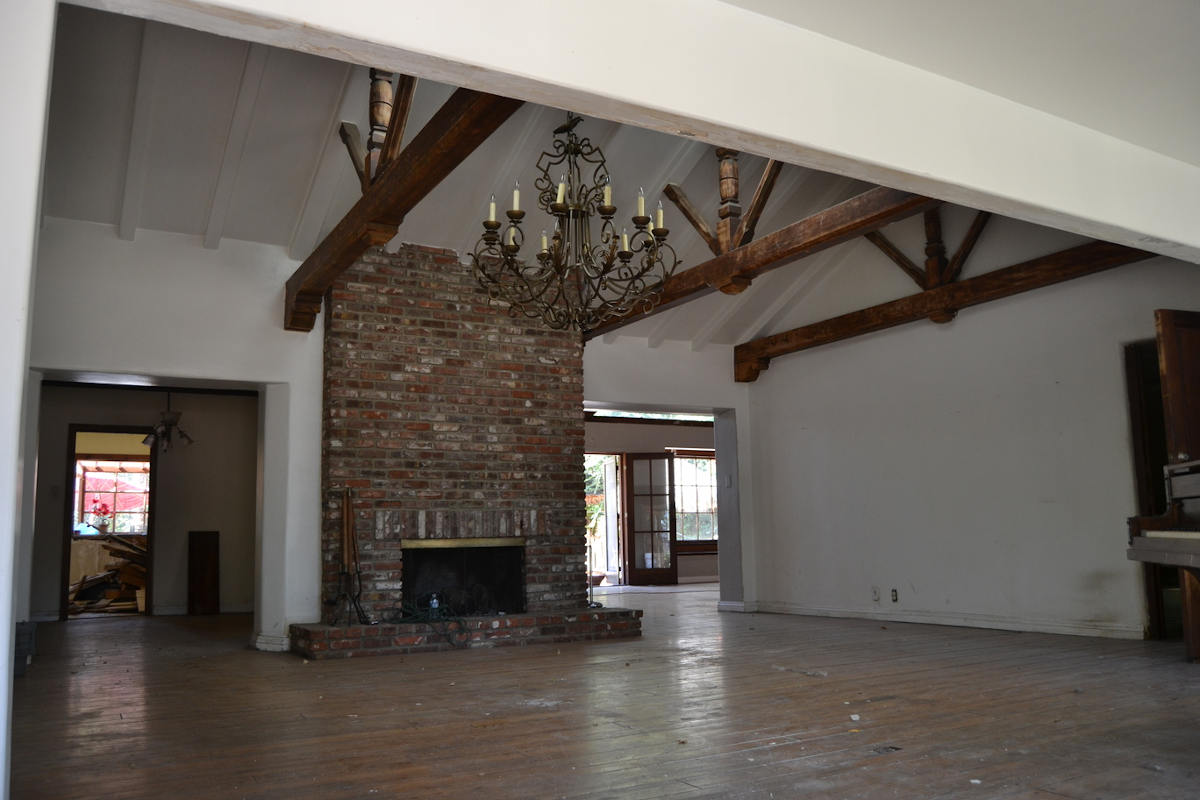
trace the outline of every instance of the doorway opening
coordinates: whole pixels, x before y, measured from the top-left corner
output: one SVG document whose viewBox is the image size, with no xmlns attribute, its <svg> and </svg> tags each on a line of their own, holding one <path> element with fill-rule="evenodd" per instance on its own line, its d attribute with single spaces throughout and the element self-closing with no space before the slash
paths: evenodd
<svg viewBox="0 0 1200 800">
<path fill-rule="evenodd" d="M 96 615 L 145 613 L 150 606 L 155 452 L 148 442 L 151 429 L 72 425 L 68 437 L 66 496 L 66 545 L 64 549 L 62 619 Z"/>
<path fill-rule="evenodd" d="M 713 414 L 599 409 L 586 412 L 585 488 L 587 507 L 588 568 L 592 586 L 685 584 L 718 582 L 718 488 Z"/>
</svg>

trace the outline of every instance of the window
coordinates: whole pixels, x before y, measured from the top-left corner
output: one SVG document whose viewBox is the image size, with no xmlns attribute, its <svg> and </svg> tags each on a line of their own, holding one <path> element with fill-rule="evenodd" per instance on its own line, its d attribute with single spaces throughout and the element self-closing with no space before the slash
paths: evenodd
<svg viewBox="0 0 1200 800">
<path fill-rule="evenodd" d="M 683 542 L 709 542 L 718 540 L 715 457 L 704 452 L 676 451 L 674 461 L 674 467 L 676 519 L 676 540 Z"/>
<path fill-rule="evenodd" d="M 74 477 L 74 497 L 73 532 L 79 536 L 93 536 L 105 533 L 132 534 L 146 534 L 149 506 L 149 460 L 109 460 L 81 457 L 76 459 Z"/>
</svg>

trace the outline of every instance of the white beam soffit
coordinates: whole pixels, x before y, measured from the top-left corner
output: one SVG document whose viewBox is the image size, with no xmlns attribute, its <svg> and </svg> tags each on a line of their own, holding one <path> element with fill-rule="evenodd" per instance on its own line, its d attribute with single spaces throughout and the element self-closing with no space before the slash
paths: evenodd
<svg viewBox="0 0 1200 800">
<path fill-rule="evenodd" d="M 1194 213 L 1200 205 L 1200 168 L 936 74 L 716 0 L 610 0 L 606 8 L 613 19 L 637 19 L 646 29 L 670 31 L 681 46 L 596 59 L 579 57 L 567 40 L 562 58 L 544 59 L 544 20 L 555 17 L 566 28 L 590 29 L 592 7 L 539 0 L 514 0 L 506 6 L 505 38 L 500 42 L 473 0 L 444 0 L 435 4 L 365 0 L 354 15 L 325 0 L 195 0 L 167 4 L 156 0 L 86 0 L 80 4 L 395 71 L 640 126 L 840 174 L 1199 263 L 1200 229 Z M 939 114 L 917 114 L 920 108 L 939 108 Z"/>
</svg>

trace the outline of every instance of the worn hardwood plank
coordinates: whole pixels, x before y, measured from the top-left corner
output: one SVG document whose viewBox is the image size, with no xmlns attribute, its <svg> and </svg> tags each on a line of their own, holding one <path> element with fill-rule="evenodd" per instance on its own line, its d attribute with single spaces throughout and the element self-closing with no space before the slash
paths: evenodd
<svg viewBox="0 0 1200 800">
<path fill-rule="evenodd" d="M 961 309 L 1017 294 L 1119 266 L 1151 258 L 1155 254 L 1105 242 L 1091 242 L 962 281 L 945 285 L 916 294 L 735 346 L 735 381 L 752 382 L 773 358 L 900 325 L 937 314 L 951 314 Z"/>
<path fill-rule="evenodd" d="M 645 636 L 633 641 L 444 652 L 417 656 L 306 663 L 294 656 L 247 651 L 248 616 L 100 619 L 40 626 L 39 655 L 28 674 L 15 682 L 12 793 L 23 798 L 394 797 L 770 797 L 1086 797 L 1104 800 L 1134 796 L 1194 797 L 1200 692 L 1195 665 L 1184 663 L 1178 642 L 1143 642 L 782 615 L 717 614 L 715 590 L 700 588 L 686 592 L 598 595 L 606 604 L 645 608 Z"/>
</svg>

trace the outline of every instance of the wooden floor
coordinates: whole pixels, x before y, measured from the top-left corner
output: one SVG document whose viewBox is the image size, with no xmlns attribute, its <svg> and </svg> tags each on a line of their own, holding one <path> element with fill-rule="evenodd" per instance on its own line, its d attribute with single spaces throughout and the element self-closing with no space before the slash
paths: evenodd
<svg viewBox="0 0 1200 800">
<path fill-rule="evenodd" d="M 714 590 L 611 596 L 613 603 L 646 609 L 642 640 L 477 650 L 318 663 L 248 650 L 249 621 L 246 617 L 97 619 L 39 626 L 39 656 L 26 677 L 15 680 L 13 796 L 19 798 L 695 798 L 1195 798 L 1200 796 L 1200 666 L 1183 663 L 1181 645 L 774 615 L 716 614 Z"/>
</svg>

